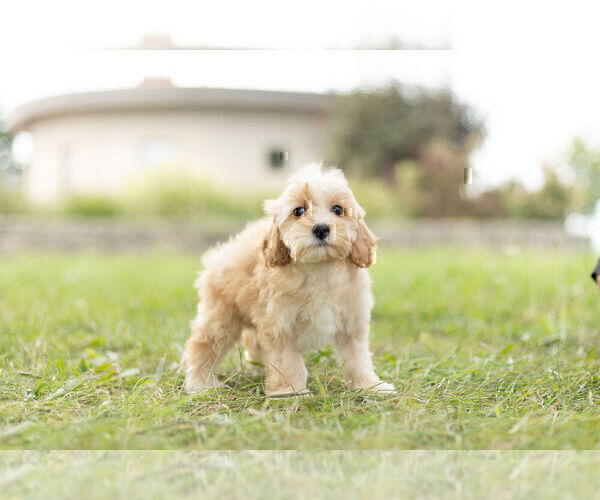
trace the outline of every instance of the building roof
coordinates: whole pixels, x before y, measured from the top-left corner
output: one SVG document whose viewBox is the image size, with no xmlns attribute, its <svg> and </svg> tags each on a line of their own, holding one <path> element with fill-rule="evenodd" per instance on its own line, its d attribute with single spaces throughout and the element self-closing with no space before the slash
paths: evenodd
<svg viewBox="0 0 600 500">
<path fill-rule="evenodd" d="M 9 132 L 14 133 L 27 129 L 29 124 L 36 121 L 59 116 L 100 112 L 144 111 L 149 110 L 186 110 L 219 109 L 290 112 L 303 113 L 316 113 L 327 112 L 336 96 L 329 94 L 238 89 L 210 88 L 186 88 L 167 86 L 143 86 L 134 88 L 53 96 L 28 103 L 16 108 L 9 116 L 8 121 Z"/>
</svg>

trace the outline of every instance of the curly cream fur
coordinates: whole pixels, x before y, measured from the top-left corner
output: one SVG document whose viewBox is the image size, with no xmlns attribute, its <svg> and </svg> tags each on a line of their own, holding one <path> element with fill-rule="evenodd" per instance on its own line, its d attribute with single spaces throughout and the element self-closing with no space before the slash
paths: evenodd
<svg viewBox="0 0 600 500">
<path fill-rule="evenodd" d="M 185 388 L 186 392 L 195 392 L 218 386 L 215 371 L 222 357 L 239 340 L 244 345 L 249 360 L 262 363 L 266 369 L 265 391 L 267 395 L 300 393 L 306 390 L 307 373 L 301 354 L 334 343 L 346 382 L 353 388 L 388 391 L 394 387 L 380 381 L 374 371 L 368 346 L 370 312 L 373 306 L 370 277 L 366 268 L 375 261 L 375 238 L 364 222 L 364 210 L 358 205 L 341 171 L 333 169 L 323 171 L 317 166 L 309 166 L 291 177 L 279 199 L 265 201 L 266 218 L 253 223 L 226 243 L 210 250 L 204 257 L 204 271 L 197 282 L 200 298 L 197 317 L 191 322 L 191 336 L 186 344 L 183 360 L 186 375 Z M 329 225 L 330 233 L 324 243 L 313 236 L 312 227 L 317 223 Z M 344 209 L 341 217 L 331 212 L 331 206 L 338 204 Z M 296 207 L 305 207 L 306 213 L 298 218 L 292 213 Z"/>
</svg>

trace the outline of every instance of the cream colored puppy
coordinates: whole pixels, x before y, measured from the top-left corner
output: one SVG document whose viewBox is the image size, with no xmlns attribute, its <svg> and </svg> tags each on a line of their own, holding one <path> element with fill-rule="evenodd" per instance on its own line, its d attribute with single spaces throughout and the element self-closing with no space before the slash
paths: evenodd
<svg viewBox="0 0 600 500">
<path fill-rule="evenodd" d="M 365 224 L 364 211 L 357 203 L 342 172 L 336 169 L 322 171 L 319 166 L 309 166 L 292 175 L 279 199 L 265 201 L 266 218 L 251 224 L 228 242 L 208 251 L 203 260 L 205 268 L 197 283 L 200 299 L 197 316 L 191 323 L 191 336 L 186 343 L 183 361 L 186 376 L 185 391 L 192 393 L 215 387 L 219 384 L 215 372 L 221 359 L 236 342 L 241 341 L 249 360 L 262 363 L 266 370 L 265 393 L 271 396 L 306 392 L 307 372 L 301 354 L 334 343 L 346 382 L 353 388 L 392 392 L 393 385 L 381 382 L 374 371 L 368 344 L 370 313 L 374 303 L 367 269 L 375 260 L 375 238 Z"/>
</svg>

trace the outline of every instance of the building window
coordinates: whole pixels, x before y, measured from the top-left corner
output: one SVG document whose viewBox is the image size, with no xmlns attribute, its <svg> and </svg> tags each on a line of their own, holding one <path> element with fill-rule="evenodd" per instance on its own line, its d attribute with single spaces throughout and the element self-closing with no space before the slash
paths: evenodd
<svg viewBox="0 0 600 500">
<path fill-rule="evenodd" d="M 275 169 L 279 169 L 283 167 L 287 164 L 288 158 L 288 152 L 280 148 L 274 148 L 269 151 L 268 156 L 268 163 L 271 168 Z"/>
<path fill-rule="evenodd" d="M 174 159 L 175 149 L 171 141 L 164 139 L 151 139 L 143 142 L 141 151 L 142 155 L 142 161 L 145 168 L 155 168 L 167 164 Z"/>
</svg>

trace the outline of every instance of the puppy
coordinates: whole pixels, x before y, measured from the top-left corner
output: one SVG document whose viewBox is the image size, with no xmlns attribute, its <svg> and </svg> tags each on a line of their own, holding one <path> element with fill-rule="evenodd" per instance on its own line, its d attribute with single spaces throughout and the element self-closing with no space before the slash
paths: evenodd
<svg viewBox="0 0 600 500">
<path fill-rule="evenodd" d="M 367 269 L 375 260 L 375 238 L 364 221 L 365 212 L 357 203 L 342 172 L 336 169 L 322 170 L 320 166 L 307 166 L 291 177 L 279 198 L 264 202 L 267 218 L 250 224 L 228 242 L 208 251 L 203 260 L 205 269 L 197 283 L 200 299 L 197 316 L 191 323 L 191 336 L 186 343 L 183 358 L 186 392 L 192 393 L 219 386 L 215 371 L 221 359 L 236 342 L 241 341 L 249 361 L 263 364 L 266 370 L 265 393 L 269 396 L 306 392 L 307 374 L 302 354 L 333 342 L 347 383 L 351 388 L 378 391 L 394 391 L 393 385 L 381 382 L 374 371 L 368 344 L 370 313 L 374 303 Z"/>
</svg>

